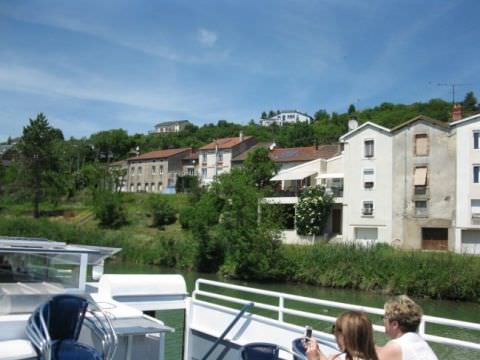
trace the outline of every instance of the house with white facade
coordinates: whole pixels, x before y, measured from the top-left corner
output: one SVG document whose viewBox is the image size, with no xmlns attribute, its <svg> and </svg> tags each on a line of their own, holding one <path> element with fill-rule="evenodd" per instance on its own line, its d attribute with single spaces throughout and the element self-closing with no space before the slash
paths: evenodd
<svg viewBox="0 0 480 360">
<path fill-rule="evenodd" d="M 449 124 L 424 116 L 418 116 L 392 129 L 393 141 L 393 197 L 392 201 L 393 209 L 393 231 L 392 238 L 394 243 L 404 248 L 442 250 L 454 249 L 455 187 L 455 137 L 451 136 Z"/>
<path fill-rule="evenodd" d="M 455 228 L 455 252 L 480 254 L 480 113 L 451 123 L 452 133 L 455 137 L 456 149 L 456 205 Z"/>
<path fill-rule="evenodd" d="M 232 164 L 232 159 L 241 153 L 253 146 L 257 143 L 256 139 L 252 136 L 245 136 L 241 132 L 239 137 L 233 137 L 218 139 L 208 144 L 201 147 L 198 152 L 199 172 L 200 180 L 203 185 L 209 185 L 219 174 L 231 172 Z"/>
<path fill-rule="evenodd" d="M 187 120 L 177 120 L 175 121 L 168 121 L 159 123 L 155 125 L 154 130 L 148 133 L 152 134 L 173 133 L 182 131 L 187 125 L 191 125 L 191 123 Z"/>
<path fill-rule="evenodd" d="M 271 204 L 277 206 L 282 206 L 284 215 L 287 219 L 284 223 L 284 228 L 282 232 L 283 242 L 291 244 L 310 244 L 324 239 L 324 236 L 303 236 L 298 234 L 295 225 L 295 206 L 298 202 L 302 192 L 306 188 L 310 186 L 322 185 L 326 187 L 326 191 L 333 195 L 334 203 L 331 215 L 327 222 L 324 235 L 330 238 L 342 233 L 343 172 L 343 156 L 339 154 L 340 145 L 324 145 L 315 147 L 309 148 L 307 152 L 308 156 L 315 154 L 315 159 L 309 161 L 301 162 L 294 166 L 289 166 L 279 171 L 275 176 L 271 178 L 272 183 L 277 183 L 276 189 L 270 196 L 263 199 L 263 204 Z M 294 152 L 297 162 L 299 153 Z"/>
<path fill-rule="evenodd" d="M 343 156 L 344 178 L 343 205 L 343 241 L 364 244 L 383 242 L 390 243 L 392 238 L 392 136 L 389 129 L 370 122 L 367 122 L 343 135 L 340 139 L 344 146 Z"/>
<path fill-rule="evenodd" d="M 264 126 L 269 126 L 275 124 L 279 126 L 286 124 L 299 122 L 310 123 L 314 120 L 312 117 L 305 113 L 300 112 L 296 110 L 284 110 L 279 112 L 273 116 L 266 119 L 260 119 L 260 123 Z"/>
</svg>

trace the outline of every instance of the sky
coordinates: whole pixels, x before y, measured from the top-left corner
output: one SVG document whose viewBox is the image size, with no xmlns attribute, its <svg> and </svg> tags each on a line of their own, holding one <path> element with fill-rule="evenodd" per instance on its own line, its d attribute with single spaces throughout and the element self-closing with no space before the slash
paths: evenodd
<svg viewBox="0 0 480 360">
<path fill-rule="evenodd" d="M 220 1 L 210 0 L 83 0 L 79 1 L 51 0 L 0 0 L 0 141 L 21 135 L 23 127 L 41 111 L 46 115 L 51 125 L 61 129 L 66 137 L 80 138 L 104 130 L 123 128 L 130 134 L 149 132 L 158 122 L 185 119 L 197 125 L 225 120 L 240 123 L 259 118 L 262 110 L 295 109 L 312 115 L 319 109 L 343 113 L 351 103 L 360 109 L 378 105 L 383 102 L 404 103 L 440 98 L 451 101 L 452 87 L 437 85 L 457 83 L 457 100 L 461 100 L 468 90 L 480 97 L 480 53 L 478 25 L 480 1 L 474 0 L 226 0 Z"/>
</svg>

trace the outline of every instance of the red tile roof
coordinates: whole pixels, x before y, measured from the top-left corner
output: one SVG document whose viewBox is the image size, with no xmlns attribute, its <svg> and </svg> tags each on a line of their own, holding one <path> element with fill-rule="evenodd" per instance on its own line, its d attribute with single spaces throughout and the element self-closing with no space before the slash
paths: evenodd
<svg viewBox="0 0 480 360">
<path fill-rule="evenodd" d="M 271 151 L 269 155 L 273 162 L 290 162 L 309 161 L 321 158 L 323 159 L 327 159 L 337 155 L 340 153 L 340 146 L 335 144 L 333 145 L 319 145 L 318 148 L 315 146 L 304 147 L 288 148 L 276 148 Z"/>
<path fill-rule="evenodd" d="M 170 149 L 154 151 L 142 154 L 136 157 L 129 158 L 128 160 L 131 161 L 136 160 L 140 160 L 157 159 L 168 158 L 183 152 L 190 151 L 191 151 L 191 148 L 180 148 L 176 149 Z"/>
<path fill-rule="evenodd" d="M 252 138 L 252 136 L 244 136 L 242 141 L 240 141 L 241 137 L 233 137 L 218 139 L 200 148 L 199 150 L 214 150 L 218 145 L 218 149 L 230 149 L 238 145 L 243 142 L 248 140 Z"/>
</svg>

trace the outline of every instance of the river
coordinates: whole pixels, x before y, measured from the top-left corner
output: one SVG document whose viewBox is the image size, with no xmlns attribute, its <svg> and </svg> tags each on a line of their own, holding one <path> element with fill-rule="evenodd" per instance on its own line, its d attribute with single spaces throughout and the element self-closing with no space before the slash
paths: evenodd
<svg viewBox="0 0 480 360">
<path fill-rule="evenodd" d="M 324 288 L 314 286 L 285 283 L 263 283 L 231 281 L 233 283 L 270 290 L 283 292 L 316 298 L 382 308 L 387 296 L 377 293 L 348 290 Z M 459 320 L 480 323 L 480 304 L 476 303 L 457 302 L 441 300 L 415 299 L 422 307 L 425 314 Z M 183 275 L 186 281 L 189 293 L 193 290 L 196 279 L 201 278 L 224 281 L 214 274 L 205 274 L 194 272 L 184 272 L 174 269 L 163 268 L 143 265 L 119 263 L 107 263 L 105 273 L 122 273 L 126 274 L 143 273 L 153 274 L 158 273 L 177 273 Z M 157 317 L 161 318 L 166 324 L 177 328 L 176 333 L 167 337 L 167 349 L 166 356 L 167 360 L 181 360 L 181 350 L 183 327 L 183 311 L 157 312 Z M 480 351 L 475 351 L 437 345 L 432 345 L 439 359 L 469 359 L 476 360 L 480 358 Z M 480 333 L 460 329 L 448 330 L 443 327 L 434 327 L 435 334 L 472 341 L 480 343 Z M 376 334 L 376 341 L 382 345 L 386 340 L 385 336 Z M 379 325 L 383 322 L 379 319 L 371 319 Z M 314 328 L 321 329 L 320 325 L 311 324 Z"/>
</svg>

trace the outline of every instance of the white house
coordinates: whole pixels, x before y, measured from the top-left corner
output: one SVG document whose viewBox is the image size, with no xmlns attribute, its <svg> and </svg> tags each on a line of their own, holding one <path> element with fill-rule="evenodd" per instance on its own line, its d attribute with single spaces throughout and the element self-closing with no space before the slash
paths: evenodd
<svg viewBox="0 0 480 360">
<path fill-rule="evenodd" d="M 311 123 L 314 119 L 306 113 L 302 113 L 296 110 L 283 110 L 277 114 L 267 119 L 261 119 L 260 121 L 263 126 L 269 126 L 275 123 L 280 126 L 290 123 L 302 122 Z"/>
<path fill-rule="evenodd" d="M 459 252 L 480 254 L 480 113 L 451 123 L 452 128 L 452 132 L 456 137 L 456 207 L 455 230 L 455 251 Z"/>
<path fill-rule="evenodd" d="M 357 242 L 364 244 L 375 242 L 385 242 L 390 243 L 392 238 L 392 136 L 389 129 L 370 122 L 367 122 L 343 135 L 340 140 L 344 145 L 343 157 L 344 173 L 343 212 L 343 240 L 349 242 Z"/>
<path fill-rule="evenodd" d="M 251 136 L 244 136 L 241 132 L 239 137 L 234 137 L 218 139 L 200 148 L 198 152 L 199 172 L 200 180 L 203 185 L 206 185 L 212 182 L 216 176 L 226 172 L 230 172 L 232 165 L 232 159 L 256 144 L 256 139 Z"/>
</svg>

